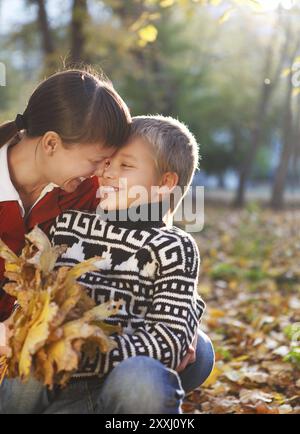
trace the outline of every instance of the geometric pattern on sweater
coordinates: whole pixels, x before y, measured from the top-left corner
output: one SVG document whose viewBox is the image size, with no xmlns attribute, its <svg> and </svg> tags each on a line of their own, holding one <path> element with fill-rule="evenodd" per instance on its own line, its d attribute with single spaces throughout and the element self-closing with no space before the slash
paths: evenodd
<svg viewBox="0 0 300 434">
<path fill-rule="evenodd" d="M 174 370 L 179 365 L 195 335 L 205 306 L 197 291 L 199 270 L 199 251 L 194 239 L 184 231 L 176 227 L 153 227 L 149 226 L 136 229 L 123 227 L 100 219 L 99 215 L 75 211 L 67 211 L 59 216 L 50 231 L 50 239 L 54 245 L 66 244 L 69 249 L 57 260 L 57 266 L 70 266 L 94 256 L 103 256 L 101 270 L 84 274 L 77 281 L 85 286 L 89 295 L 99 304 L 107 301 L 124 299 L 125 303 L 117 314 L 105 320 L 106 324 L 120 324 L 123 329 L 122 335 L 115 334 L 111 336 L 118 346 L 106 354 L 97 354 L 96 360 L 83 359 L 79 370 L 76 376 L 103 375 L 107 374 L 119 363 L 126 358 L 139 355 L 145 355 L 155 358 Z"/>
</svg>

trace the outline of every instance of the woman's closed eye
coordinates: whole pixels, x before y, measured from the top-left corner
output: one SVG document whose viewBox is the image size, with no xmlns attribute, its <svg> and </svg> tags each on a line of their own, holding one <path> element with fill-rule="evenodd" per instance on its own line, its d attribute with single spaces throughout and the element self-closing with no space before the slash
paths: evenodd
<svg viewBox="0 0 300 434">
<path fill-rule="evenodd" d="M 105 160 L 104 158 L 100 160 L 89 160 L 91 164 L 96 165 L 104 164 Z"/>
<path fill-rule="evenodd" d="M 127 168 L 132 168 L 134 167 L 125 163 L 122 163 L 121 166 Z"/>
</svg>

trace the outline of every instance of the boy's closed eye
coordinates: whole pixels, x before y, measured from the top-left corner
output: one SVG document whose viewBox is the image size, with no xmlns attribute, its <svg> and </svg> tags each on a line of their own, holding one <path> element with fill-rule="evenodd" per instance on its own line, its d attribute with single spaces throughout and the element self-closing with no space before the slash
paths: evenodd
<svg viewBox="0 0 300 434">
<path fill-rule="evenodd" d="M 133 168 L 134 166 L 124 163 L 122 163 L 121 166 L 127 168 Z"/>
</svg>

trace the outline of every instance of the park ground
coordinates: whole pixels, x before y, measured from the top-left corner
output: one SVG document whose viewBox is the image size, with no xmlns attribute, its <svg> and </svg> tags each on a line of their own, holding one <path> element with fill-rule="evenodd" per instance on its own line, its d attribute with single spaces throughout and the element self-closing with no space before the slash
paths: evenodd
<svg viewBox="0 0 300 434">
<path fill-rule="evenodd" d="M 200 414 L 205 413 L 276 413 L 300 413 L 300 210 L 289 210 L 276 213 L 252 203 L 245 210 L 234 210 L 228 207 L 207 206 L 205 210 L 205 226 L 201 232 L 193 234 L 198 244 L 201 256 L 201 269 L 199 279 L 199 292 L 207 304 L 207 309 L 202 322 L 202 328 L 212 339 L 216 353 L 216 364 L 213 372 L 203 386 L 187 395 L 183 408 L 184 413 Z"/>
</svg>

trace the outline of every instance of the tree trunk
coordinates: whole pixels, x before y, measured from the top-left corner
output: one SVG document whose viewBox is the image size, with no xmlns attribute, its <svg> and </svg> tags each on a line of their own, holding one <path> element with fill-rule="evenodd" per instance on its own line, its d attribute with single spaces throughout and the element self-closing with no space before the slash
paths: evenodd
<svg viewBox="0 0 300 434">
<path fill-rule="evenodd" d="M 72 11 L 71 34 L 71 58 L 70 60 L 71 66 L 77 66 L 83 63 L 89 62 L 89 59 L 85 51 L 86 42 L 85 27 L 89 17 L 88 12 L 87 4 L 87 0 L 73 0 Z"/>
<path fill-rule="evenodd" d="M 246 184 L 250 176 L 257 152 L 259 148 L 263 131 L 263 128 L 270 99 L 272 92 L 272 86 L 264 83 L 262 88 L 261 95 L 260 105 L 258 111 L 258 115 L 253 129 L 251 135 L 251 145 L 247 152 L 239 173 L 239 182 L 234 204 L 236 207 L 240 207 L 244 206 L 245 202 L 245 198 Z"/>
<path fill-rule="evenodd" d="M 283 202 L 284 190 L 288 171 L 289 163 L 293 145 L 292 122 L 291 95 L 292 91 L 289 89 L 287 97 L 287 103 L 285 111 L 283 142 L 283 146 L 282 151 L 280 158 L 280 162 L 276 173 L 272 191 L 271 205 L 273 209 L 283 209 Z"/>
<path fill-rule="evenodd" d="M 233 205 L 237 207 L 242 207 L 245 203 L 246 184 L 251 174 L 253 165 L 259 148 L 261 144 L 262 135 L 264 130 L 264 125 L 273 92 L 276 87 L 279 80 L 290 39 L 290 30 L 289 23 L 286 23 L 286 37 L 281 50 L 281 55 L 276 68 L 274 74 L 271 73 L 274 59 L 274 38 L 278 35 L 277 27 L 280 23 L 282 17 L 279 11 L 277 26 L 274 24 L 274 32 L 270 39 L 266 54 L 265 65 L 262 78 L 263 82 L 260 95 L 255 123 L 251 133 L 251 145 L 246 153 L 245 158 L 241 165 L 239 176 L 239 182 L 238 187 Z M 270 77 L 270 83 L 265 82 L 265 79 Z"/>
<path fill-rule="evenodd" d="M 220 173 L 222 174 L 218 174 L 218 188 L 223 190 L 224 188 L 225 190 L 225 184 L 224 173 Z"/>
<path fill-rule="evenodd" d="M 300 99 L 298 96 L 297 107 L 297 112 L 295 117 L 293 145 L 292 165 L 293 183 L 293 187 L 297 189 L 298 187 L 299 189 L 300 181 L 299 169 L 300 153 Z"/>
<path fill-rule="evenodd" d="M 37 19 L 38 21 L 38 25 L 41 36 L 42 44 L 42 48 L 45 58 L 45 65 L 46 73 L 51 73 L 55 71 L 56 67 L 56 63 L 54 57 L 55 50 L 52 32 L 51 31 L 48 18 L 46 6 L 46 2 L 43 0 L 31 0 L 31 2 L 37 6 L 38 15 Z"/>
<path fill-rule="evenodd" d="M 297 122 L 293 123 L 292 98 L 293 84 L 290 76 L 288 78 L 285 107 L 283 125 L 283 146 L 280 158 L 280 162 L 276 173 L 272 191 L 271 204 L 272 208 L 278 210 L 284 208 L 284 191 L 288 173 L 290 159 L 293 151 L 295 136 L 295 132 L 298 127 Z M 293 65 L 298 48 L 298 43 L 297 43 L 290 59 L 290 64 Z"/>
<path fill-rule="evenodd" d="M 50 55 L 54 53 L 54 45 L 50 28 L 48 20 L 45 2 L 44 0 L 35 0 L 36 5 L 37 3 L 38 9 L 38 20 L 40 31 L 42 36 L 43 50 L 46 55 Z"/>
</svg>

